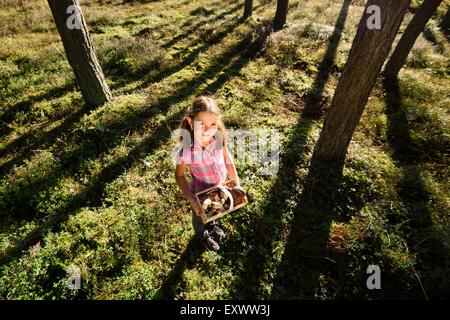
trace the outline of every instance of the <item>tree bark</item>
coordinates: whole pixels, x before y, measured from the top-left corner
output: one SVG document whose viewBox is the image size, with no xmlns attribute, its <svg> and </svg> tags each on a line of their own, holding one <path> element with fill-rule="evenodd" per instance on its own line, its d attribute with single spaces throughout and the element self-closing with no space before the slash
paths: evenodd
<svg viewBox="0 0 450 320">
<path fill-rule="evenodd" d="M 429 20 L 436 11 L 442 0 L 424 0 L 421 6 L 416 13 L 407 27 L 385 67 L 383 73 L 388 78 L 395 78 L 406 61 L 408 55 L 413 47 L 415 42 L 420 34 L 424 29 Z"/>
<path fill-rule="evenodd" d="M 342 170 L 347 150 L 355 129 L 360 119 L 369 96 L 391 47 L 405 13 L 411 0 L 390 1 L 386 0 L 369 0 L 366 6 L 365 11 L 361 20 L 347 60 L 333 98 L 328 115 L 325 120 L 321 134 L 314 150 L 311 165 L 329 165 L 338 170 Z M 376 5 L 380 10 L 381 24 L 379 29 L 368 28 L 367 19 L 372 15 L 366 12 L 370 5 Z"/>
<path fill-rule="evenodd" d="M 244 11 L 244 16 L 243 14 L 244 19 L 250 17 L 252 15 L 253 7 L 253 0 L 245 0 Z"/>
<path fill-rule="evenodd" d="M 277 1 L 277 5 L 276 12 L 274 22 L 274 30 L 277 31 L 282 29 L 286 23 L 287 14 L 288 10 L 288 0 L 279 0 Z"/>
<path fill-rule="evenodd" d="M 95 51 L 81 10 L 77 10 L 78 14 L 76 20 L 73 18 L 75 10 L 67 10 L 71 8 L 80 8 L 78 0 L 47 0 L 54 18 L 56 26 L 61 37 L 67 58 L 69 63 L 72 68 L 86 104 L 92 106 L 102 105 L 103 103 L 111 101 L 112 97 L 101 68 L 96 57 Z M 69 28 L 69 21 L 77 21 L 79 26 Z"/>
</svg>

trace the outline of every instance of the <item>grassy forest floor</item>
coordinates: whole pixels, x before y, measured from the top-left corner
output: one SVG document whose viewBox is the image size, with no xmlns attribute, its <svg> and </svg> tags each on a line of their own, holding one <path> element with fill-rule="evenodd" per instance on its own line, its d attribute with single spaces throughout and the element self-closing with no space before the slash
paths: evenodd
<svg viewBox="0 0 450 320">
<path fill-rule="evenodd" d="M 0 5 L 0 229 L 0 299 L 299 299 L 450 298 L 449 149 L 450 41 L 437 26 L 449 2 L 445 0 L 415 45 L 397 83 L 385 85 L 380 77 L 351 143 L 330 224 L 325 228 L 327 240 L 321 254 L 298 257 L 290 264 L 293 253 L 286 245 L 303 187 L 311 153 L 362 15 L 364 1 L 352 1 L 351 6 L 338 0 L 290 0 L 287 28 L 274 34 L 266 32 L 275 11 L 275 1 L 255 1 L 254 16 L 242 22 L 243 1 L 194 0 L 140 1 L 80 1 L 102 67 L 114 96 L 114 102 L 92 109 L 83 103 L 46 2 L 5 0 Z M 249 204 L 221 221 L 229 236 L 219 253 L 205 251 L 193 238 L 190 208 L 175 183 L 172 153 L 177 144 L 171 138 L 191 100 L 202 93 L 216 96 L 228 129 L 275 129 L 281 133 L 280 169 L 276 175 L 259 175 L 258 166 L 249 159 L 236 164 L 242 185 L 248 190 Z M 72 264 L 81 267 L 82 290 L 68 290 L 66 269 Z M 367 269 L 370 264 L 381 266 L 381 290 L 366 289 Z M 414 2 L 402 26 L 403 31 L 419 1 Z"/>
</svg>

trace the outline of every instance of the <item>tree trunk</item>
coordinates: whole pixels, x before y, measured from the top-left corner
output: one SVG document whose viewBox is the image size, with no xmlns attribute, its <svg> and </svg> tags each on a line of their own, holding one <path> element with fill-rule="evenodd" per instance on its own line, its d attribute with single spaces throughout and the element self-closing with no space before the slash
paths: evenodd
<svg viewBox="0 0 450 320">
<path fill-rule="evenodd" d="M 407 57 L 420 33 L 423 31 L 427 23 L 435 12 L 442 0 L 425 0 L 416 13 L 407 27 L 396 47 L 392 55 L 388 61 L 383 72 L 387 78 L 393 78 L 397 77 L 398 73 L 406 61 Z"/>
<path fill-rule="evenodd" d="M 253 0 L 245 0 L 244 11 L 244 16 L 243 14 L 244 19 L 250 17 L 252 15 L 253 7 Z"/>
<path fill-rule="evenodd" d="M 83 16 L 81 12 L 78 0 L 48 0 L 58 31 L 61 37 L 68 61 L 72 68 L 77 82 L 80 87 L 83 97 L 87 105 L 94 106 L 101 105 L 106 102 L 111 101 L 112 97 L 101 68 L 96 57 L 95 51 Z"/>
<path fill-rule="evenodd" d="M 274 22 L 274 30 L 277 31 L 282 29 L 286 23 L 287 14 L 288 10 L 288 0 L 279 0 L 277 1 L 277 5 L 276 12 Z"/>
<path fill-rule="evenodd" d="M 338 170 L 342 170 L 348 146 L 367 102 L 369 96 L 391 47 L 405 13 L 411 0 L 388 1 L 384 0 L 369 0 L 360 23 L 347 60 L 333 98 L 328 115 L 325 120 L 321 134 L 314 150 L 311 165 L 312 166 L 325 164 L 333 167 Z M 373 16 L 366 11 L 371 4 L 379 7 L 381 20 L 380 29 L 367 27 L 368 18 Z"/>
</svg>

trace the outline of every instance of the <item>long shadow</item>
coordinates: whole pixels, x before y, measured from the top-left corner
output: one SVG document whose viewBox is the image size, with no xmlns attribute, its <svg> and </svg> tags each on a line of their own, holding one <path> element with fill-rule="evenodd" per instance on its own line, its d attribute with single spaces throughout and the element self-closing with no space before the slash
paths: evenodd
<svg viewBox="0 0 450 320">
<path fill-rule="evenodd" d="M 74 82 L 69 82 L 64 85 L 59 87 L 54 88 L 44 93 L 37 95 L 31 97 L 26 100 L 19 102 L 12 106 L 7 108 L 5 112 L 0 115 L 0 123 L 2 124 L 0 128 L 0 139 L 1 139 L 12 131 L 8 125 L 14 120 L 17 113 L 26 111 L 35 103 L 50 99 L 58 98 L 65 94 L 68 90 L 74 87 Z"/>
<path fill-rule="evenodd" d="M 185 22 L 181 27 L 182 30 L 186 26 L 190 26 L 190 27 L 189 30 L 184 30 L 184 32 L 174 37 L 169 41 L 161 46 L 161 47 L 166 49 L 173 46 L 173 45 L 186 38 L 193 32 L 195 32 L 199 28 L 209 23 L 213 23 L 235 12 L 243 7 L 243 3 L 240 3 L 226 11 L 223 12 L 209 19 L 203 20 L 199 22 L 192 26 L 190 25 L 193 20 L 199 18 L 192 18 Z"/>
<path fill-rule="evenodd" d="M 424 182 L 419 166 L 422 161 L 421 156 L 422 151 L 414 149 L 410 133 L 410 125 L 402 101 L 398 79 L 384 79 L 383 83 L 386 94 L 386 114 L 388 118 L 387 140 L 392 150 L 392 157 L 401 170 L 402 178 L 397 185 L 398 194 L 405 205 L 408 214 L 399 221 L 399 217 L 388 217 L 391 223 L 403 225 L 404 234 L 410 251 L 417 254 L 417 269 L 423 272 L 422 279 L 425 291 L 422 296 L 422 290 L 417 287 L 418 297 L 428 298 L 427 293 L 433 295 L 429 298 L 442 298 L 442 293 L 448 291 L 448 278 L 446 283 L 439 279 L 437 275 L 445 273 L 445 258 L 449 264 L 450 256 L 445 245 L 436 241 L 424 241 L 430 234 L 435 233 L 430 211 L 430 207 L 434 201 Z M 434 269 L 426 275 L 421 269 Z"/>
<path fill-rule="evenodd" d="M 206 30 L 212 32 L 213 32 L 214 36 L 210 37 L 206 43 L 196 48 L 183 58 L 181 62 L 168 68 L 164 70 L 152 77 L 149 77 L 142 83 L 137 87 L 129 90 L 124 91 L 124 94 L 135 90 L 139 90 L 148 87 L 152 83 L 159 82 L 173 74 L 178 72 L 193 63 L 198 57 L 201 53 L 205 52 L 213 45 L 219 43 L 223 40 L 223 38 L 245 20 L 241 16 L 236 16 L 233 21 L 226 29 L 219 32 L 215 32 L 215 30 Z M 221 15 L 227 15 L 231 14 L 242 7 L 242 4 L 239 4 Z M 186 48 L 178 53 L 179 55 L 183 55 L 188 49 Z M 254 7 L 254 12 L 262 7 L 259 5 Z"/>
<path fill-rule="evenodd" d="M 205 250 L 203 246 L 198 239 L 197 240 L 194 235 L 189 242 L 184 252 L 180 256 L 165 279 L 159 290 L 155 294 L 153 298 L 156 299 L 172 300 L 179 294 L 179 290 L 182 285 L 182 280 L 183 274 L 185 270 L 193 268 Z"/>
<path fill-rule="evenodd" d="M 47 142 L 47 144 L 53 142 L 60 133 L 70 128 L 70 123 L 78 121 L 77 117 L 81 116 L 84 112 L 77 112 L 77 113 L 69 117 L 64 123 L 42 137 L 32 139 L 33 133 L 29 132 L 23 135 L 4 148 L 1 155 L 3 157 L 4 155 L 16 150 L 27 141 L 29 142 L 29 146 L 26 151 L 22 150 L 20 156 L 5 163 L 0 166 L 0 173 L 6 172 L 12 168 L 14 164 L 19 163 L 31 155 L 31 149 L 38 146 L 43 147 L 42 143 Z M 226 29 L 220 32 L 212 39 L 210 44 L 206 44 L 199 47 L 193 51 L 178 64 L 174 65 L 156 76 L 142 84 L 139 88 L 133 89 L 133 91 L 148 86 L 149 83 L 162 81 L 165 78 L 181 70 L 192 63 L 198 56 L 201 52 L 205 52 L 210 46 L 213 43 L 218 43 L 229 33 L 236 27 L 239 21 L 233 23 Z M 48 92 L 48 96 L 50 97 L 54 96 L 52 92 Z M 30 104 L 36 100 L 30 99 L 28 103 Z M 234 8 L 230 11 L 230 13 L 236 9 Z M 235 8 L 238 8 L 240 5 Z"/>
<path fill-rule="evenodd" d="M 314 119 L 307 113 L 302 113 L 289 140 L 283 148 L 284 152 L 280 157 L 280 163 L 276 181 L 268 193 L 270 197 L 265 203 L 262 216 L 252 221 L 251 229 L 247 232 L 248 243 L 255 243 L 248 253 L 234 287 L 233 298 L 240 299 L 253 299 L 268 298 L 261 285 L 265 275 L 265 269 L 268 264 L 273 264 L 273 253 L 275 249 L 275 244 L 283 239 L 283 220 L 290 220 L 286 211 L 281 208 L 286 208 L 286 202 L 293 197 L 293 190 L 299 190 L 298 179 L 295 174 L 296 170 L 302 166 L 307 167 L 305 157 L 307 141 Z M 325 215 L 320 215 L 315 212 L 310 212 L 317 197 L 312 197 L 308 191 L 316 188 L 314 181 L 320 177 L 320 170 L 310 171 L 302 195 L 294 198 L 301 204 L 305 201 L 311 205 L 303 207 L 296 206 L 294 211 L 295 217 L 292 222 L 292 230 L 277 275 L 283 283 L 278 283 L 274 286 L 274 290 L 284 287 L 284 280 L 293 281 L 295 286 L 300 280 L 304 280 L 307 275 L 302 273 L 300 278 L 284 278 L 286 264 L 290 258 L 293 245 L 300 241 L 308 248 L 309 239 L 302 239 L 295 230 L 304 226 L 313 227 L 317 225 L 322 226 L 322 232 L 310 233 L 317 243 L 315 251 L 323 247 L 323 238 L 328 234 L 330 219 Z M 330 46 L 334 51 L 328 49 L 326 54 L 319 68 L 321 70 L 313 85 L 316 90 L 323 89 L 332 63 L 332 58 L 335 54 L 345 20 L 350 1 L 346 1 L 342 7 L 334 34 L 331 40 Z M 312 109 L 311 100 L 307 99 L 304 109 Z M 311 287 L 315 286 L 311 278 L 306 281 Z M 296 296 L 290 289 L 288 296 Z M 277 298 L 280 294 L 275 292 L 271 295 Z M 334 189 L 335 185 L 331 184 L 327 190 Z M 298 268 L 298 264 L 294 264 L 295 268 Z M 318 277 L 312 277 L 317 281 Z M 319 78 L 319 75 L 326 79 Z"/>
<path fill-rule="evenodd" d="M 33 150 L 37 148 L 42 149 L 51 146 L 58 137 L 74 128 L 82 116 L 94 109 L 94 108 L 84 104 L 80 109 L 72 113 L 65 118 L 62 123 L 43 134 L 38 134 L 44 128 L 39 128 L 35 130 L 27 132 L 7 145 L 0 153 L 0 158 L 4 157 L 9 154 L 14 152 L 19 154 L 17 156 L 5 162 L 0 165 L 0 176 L 7 175 L 14 166 L 21 163 L 32 156 Z"/>
<path fill-rule="evenodd" d="M 87 205 L 101 205 L 102 194 L 105 186 L 133 165 L 136 160 L 160 147 L 163 141 L 169 139 L 171 134 L 165 123 L 181 119 L 184 110 L 180 110 L 155 128 L 152 135 L 145 139 L 125 156 L 120 157 L 110 164 L 104 167 L 100 174 L 81 192 L 69 200 L 63 207 L 59 208 L 58 213 L 42 217 L 35 217 L 37 211 L 32 204 L 27 206 L 27 198 L 20 198 L 25 193 L 22 189 L 20 193 L 13 189 L 3 197 L 8 201 L 6 208 L 10 216 L 15 218 L 23 218 L 24 212 L 35 219 L 39 219 L 40 223 L 25 237 L 17 241 L 0 259 L 0 263 L 7 263 L 19 255 L 23 250 L 42 238 L 45 233 L 51 230 L 56 230 L 76 210 Z M 261 45 L 249 35 L 227 50 L 197 77 L 185 83 L 182 88 L 178 90 L 176 94 L 159 99 L 151 108 L 147 108 L 124 119 L 116 120 L 109 123 L 106 129 L 112 132 L 116 130 L 126 133 L 130 127 L 135 131 L 144 124 L 150 116 L 156 113 L 164 113 L 170 106 L 187 98 L 196 92 L 201 84 L 206 80 L 216 77 L 221 71 L 225 72 L 202 91 L 207 92 L 216 91 L 228 79 L 236 74 L 246 64 L 240 59 L 229 65 L 230 60 L 234 57 L 250 57 Z M 109 141 L 108 145 L 93 145 L 93 141 L 88 138 L 84 138 L 80 146 L 67 154 L 57 155 L 61 160 L 56 168 L 50 170 L 44 175 L 25 186 L 28 190 L 38 190 L 49 189 L 56 184 L 63 175 L 69 176 L 77 173 L 84 162 L 96 158 L 110 148 L 117 146 L 122 141 L 120 134 Z M 5 224 L 2 229 L 6 229 Z"/>
<path fill-rule="evenodd" d="M 38 146 L 43 147 L 42 143 L 50 144 L 62 133 L 66 130 L 70 129 L 70 122 L 75 122 L 79 119 L 76 118 L 83 115 L 83 110 L 69 117 L 62 125 L 61 125 L 42 136 L 38 138 L 34 138 L 32 132 L 25 134 L 8 145 L 2 152 L 7 152 L 5 154 L 15 151 L 26 141 L 28 142 L 28 147 L 19 151 L 21 155 L 6 162 L 0 166 L 0 173 L 6 173 L 16 164 L 20 163 L 32 154 L 32 149 Z M 237 18 L 234 23 L 230 24 L 228 28 L 218 33 L 206 44 L 199 47 L 187 56 L 178 64 L 174 65 L 161 73 L 154 78 L 147 81 L 131 91 L 138 90 L 149 85 L 149 83 L 162 81 L 165 78 L 181 70 L 192 63 L 198 56 L 201 52 L 205 52 L 212 44 L 220 42 L 230 32 L 235 28 L 240 21 Z M 241 4 L 222 14 L 224 16 L 230 14 L 239 8 Z M 49 97 L 54 96 L 53 92 L 48 92 Z"/>
<path fill-rule="evenodd" d="M 327 50 L 321 63 L 318 70 L 317 80 L 316 82 L 307 96 L 308 101 L 307 102 L 308 107 L 304 109 L 307 114 L 314 117 L 318 117 L 322 116 L 324 112 L 323 99 L 322 94 L 324 90 L 325 84 L 329 80 L 330 73 L 333 69 L 335 56 L 337 51 L 337 47 L 339 43 L 348 13 L 349 6 L 351 1 L 345 0 L 335 25 L 333 33 L 328 43 Z"/>
<path fill-rule="evenodd" d="M 206 43 L 198 47 L 183 58 L 181 62 L 177 64 L 172 66 L 158 74 L 154 77 L 151 77 L 142 83 L 137 89 L 141 89 L 148 86 L 152 83 L 159 82 L 173 74 L 178 72 L 188 66 L 196 60 L 200 54 L 207 51 L 212 45 L 220 42 L 224 38 L 233 30 L 237 27 L 240 21 L 239 19 L 235 18 L 233 22 L 225 29 L 219 32 Z M 212 32 L 212 30 L 209 31 Z"/>
<path fill-rule="evenodd" d="M 208 43 L 203 44 L 187 54 L 180 62 L 160 71 L 160 72 L 153 76 L 148 77 L 143 84 L 142 84 L 137 88 L 123 92 L 126 93 L 141 89 L 152 83 L 161 81 L 165 78 L 181 70 L 193 62 L 197 58 L 200 53 L 204 52 L 212 45 L 218 43 L 230 32 L 237 26 L 240 21 L 235 18 L 236 21 L 230 24 L 226 29 L 219 32 L 209 39 Z M 203 20 L 173 38 L 168 42 L 162 45 L 161 47 L 167 49 L 183 39 L 188 37 L 193 33 L 198 32 L 198 29 L 204 25 L 218 20 L 228 15 L 232 14 L 240 8 L 243 4 L 239 4 L 220 14 L 209 19 Z M 117 82 L 111 89 L 116 89 L 129 83 L 140 79 L 144 76 L 139 71 L 136 75 L 128 77 L 125 80 Z M 188 45 L 187 47 L 176 54 L 183 57 L 188 51 Z M 212 34 L 217 30 L 209 30 Z M 181 28 L 188 24 L 186 22 Z"/>
<path fill-rule="evenodd" d="M 173 25 L 173 22 L 167 22 L 169 23 L 160 24 L 151 28 L 149 27 L 145 27 L 133 35 L 135 36 L 147 36 L 155 31 L 163 29 L 168 26 Z M 162 45 L 163 48 L 167 48 L 178 42 L 186 37 L 186 32 L 177 35 L 173 37 L 170 41 Z M 186 31 L 190 32 L 188 31 L 196 30 L 191 26 L 193 22 L 200 19 L 198 15 L 194 15 L 186 20 L 184 22 L 179 28 L 182 29 L 186 28 L 190 26 L 193 28 Z M 214 10 L 219 10 L 230 4 L 219 1 L 212 4 Z M 198 27 L 211 21 L 207 18 L 196 24 L 197 28 Z M 213 17 L 213 21 L 215 21 L 221 17 Z M 164 35 L 157 39 L 158 41 L 165 36 Z M 219 16 L 223 17 L 226 13 L 223 13 Z M 221 4 L 217 7 L 216 4 Z"/>
<path fill-rule="evenodd" d="M 298 198 L 297 204 L 293 210 L 295 214 L 282 258 L 272 285 L 271 299 L 314 299 L 318 297 L 318 291 L 320 287 L 320 275 L 331 274 L 337 275 L 338 271 L 335 264 L 338 260 L 327 247 L 332 217 L 331 213 L 334 206 L 335 195 L 342 177 L 341 168 L 326 164 L 316 164 L 312 163 L 301 194 Z"/>
<path fill-rule="evenodd" d="M 175 264 L 171 271 L 164 281 L 163 284 L 154 297 L 160 299 L 171 299 L 175 298 L 178 292 L 177 290 L 184 285 L 181 283 L 183 271 L 187 268 L 192 268 L 204 250 L 203 248 L 199 249 L 199 241 L 194 236 L 188 244 L 187 247 Z M 250 37 L 245 38 L 240 42 L 243 44 L 247 44 L 239 52 L 238 59 L 223 70 L 223 73 L 212 83 L 206 87 L 203 91 L 204 94 L 213 94 L 227 81 L 233 77 L 238 75 L 240 70 L 252 59 L 261 52 L 265 41 L 269 33 L 264 31 L 260 33 L 258 38 L 251 42 Z"/>
<path fill-rule="evenodd" d="M 436 32 L 430 28 L 429 27 L 425 27 L 423 31 L 423 34 L 426 39 L 433 44 L 434 47 L 436 47 L 436 51 L 441 54 L 446 54 L 446 48 L 443 42 L 438 40 L 438 39 L 436 36 Z M 444 36 L 446 35 L 443 32 Z"/>
<path fill-rule="evenodd" d="M 446 12 L 441 21 L 439 25 L 440 28 L 446 37 L 449 42 L 450 40 L 450 7 L 449 7 Z"/>
</svg>

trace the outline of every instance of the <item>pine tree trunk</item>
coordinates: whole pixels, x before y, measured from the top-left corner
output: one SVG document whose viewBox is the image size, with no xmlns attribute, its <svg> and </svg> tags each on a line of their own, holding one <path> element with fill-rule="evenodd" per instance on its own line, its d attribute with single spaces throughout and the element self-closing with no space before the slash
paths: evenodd
<svg viewBox="0 0 450 320">
<path fill-rule="evenodd" d="M 279 0 L 277 1 L 277 5 L 276 12 L 274 22 L 274 30 L 277 31 L 282 29 L 286 23 L 287 14 L 288 10 L 288 0 Z"/>
<path fill-rule="evenodd" d="M 244 10 L 244 14 L 243 17 L 246 18 L 250 17 L 252 15 L 253 7 L 253 0 L 245 0 Z"/>
<path fill-rule="evenodd" d="M 391 78 L 395 78 L 406 61 L 408 55 L 413 47 L 416 40 L 425 27 L 429 20 L 435 12 L 442 0 L 425 0 L 416 13 L 407 27 L 396 47 L 392 55 L 388 61 L 383 72 L 386 77 Z"/>
<path fill-rule="evenodd" d="M 411 0 L 388 1 L 384 0 L 369 0 L 360 23 L 347 60 L 333 98 L 328 115 L 325 120 L 321 134 L 314 150 L 311 165 L 330 165 L 341 171 L 349 144 L 355 129 L 358 124 L 369 96 L 391 47 L 405 13 Z M 381 29 L 371 29 L 367 27 L 367 20 L 370 15 L 366 12 L 369 5 L 375 5 L 379 7 L 381 12 Z"/>
<path fill-rule="evenodd" d="M 83 16 L 79 10 L 78 18 L 74 19 L 74 10 L 68 10 L 71 8 L 80 8 L 78 0 L 48 0 L 58 31 L 61 37 L 68 61 L 72 68 L 86 104 L 92 106 L 96 106 L 101 105 L 106 102 L 111 101 L 112 97 L 101 68 L 96 57 L 95 51 Z M 74 27 L 71 22 L 77 21 L 79 27 Z"/>
</svg>

